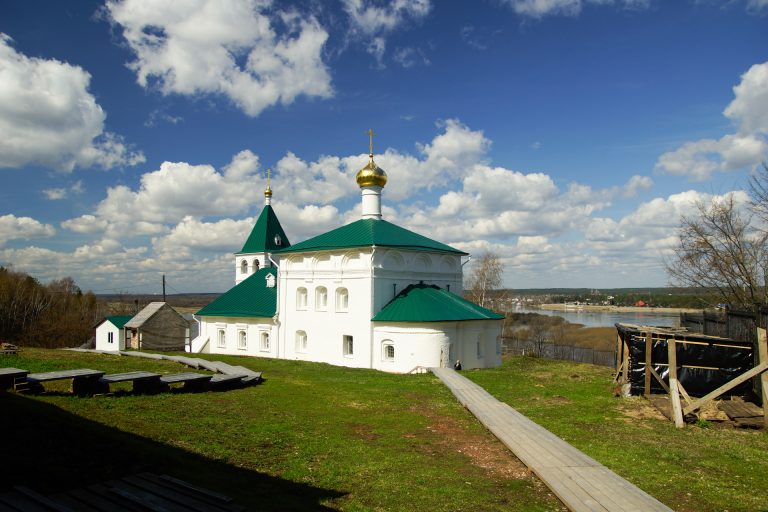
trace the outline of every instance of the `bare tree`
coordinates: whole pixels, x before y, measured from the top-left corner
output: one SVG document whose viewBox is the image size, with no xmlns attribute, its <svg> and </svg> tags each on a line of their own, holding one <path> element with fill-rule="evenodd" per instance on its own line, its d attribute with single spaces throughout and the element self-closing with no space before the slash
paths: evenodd
<svg viewBox="0 0 768 512">
<path fill-rule="evenodd" d="M 767 303 L 766 287 L 768 276 L 768 231 L 759 220 L 766 207 L 757 194 L 768 192 L 768 171 L 764 171 L 761 178 L 753 179 L 752 188 L 753 202 L 740 209 L 732 194 L 707 202 L 698 202 L 696 214 L 681 219 L 675 256 L 665 263 L 666 269 L 673 282 L 686 286 L 705 288 L 715 290 L 723 302 L 739 306 L 751 306 L 757 303 Z"/>
<path fill-rule="evenodd" d="M 469 299 L 483 307 L 492 308 L 492 291 L 497 289 L 501 286 L 503 274 L 503 266 L 497 254 L 492 252 L 485 252 L 473 263 L 472 270 L 467 282 L 467 294 Z"/>
</svg>

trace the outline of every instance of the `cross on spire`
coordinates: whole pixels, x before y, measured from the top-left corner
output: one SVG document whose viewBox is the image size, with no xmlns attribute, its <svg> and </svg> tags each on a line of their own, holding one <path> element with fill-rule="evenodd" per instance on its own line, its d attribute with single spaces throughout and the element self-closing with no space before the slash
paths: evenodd
<svg viewBox="0 0 768 512">
<path fill-rule="evenodd" d="M 373 145 L 372 147 L 373 139 L 373 135 L 375 134 L 372 129 L 370 129 L 366 132 L 369 136 L 369 153 L 372 157 L 373 155 Z"/>
<path fill-rule="evenodd" d="M 270 188 L 271 170 L 272 169 L 267 169 L 267 188 Z"/>
</svg>

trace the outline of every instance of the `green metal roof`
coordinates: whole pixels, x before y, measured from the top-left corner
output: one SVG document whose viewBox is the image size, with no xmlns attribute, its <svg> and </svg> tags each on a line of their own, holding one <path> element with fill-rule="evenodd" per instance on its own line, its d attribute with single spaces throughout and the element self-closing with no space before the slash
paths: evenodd
<svg viewBox="0 0 768 512">
<path fill-rule="evenodd" d="M 274 252 L 285 248 L 290 247 L 290 243 L 274 211 L 270 205 L 265 205 L 241 251 L 236 254 L 243 254 L 265 252 Z M 280 238 L 281 244 L 275 243 L 275 237 L 277 234 Z"/>
<path fill-rule="evenodd" d="M 276 278 L 277 270 L 274 266 L 261 269 L 226 292 L 198 311 L 195 315 L 202 316 L 225 317 L 273 317 L 276 311 L 276 295 L 277 287 L 267 288 L 266 283 L 266 275 L 271 274 Z"/>
<path fill-rule="evenodd" d="M 502 320 L 503 316 L 434 285 L 417 284 L 408 286 L 383 308 L 371 321 L 378 322 L 431 322 L 485 320 Z"/>
<path fill-rule="evenodd" d="M 362 219 L 296 244 L 279 252 L 284 253 L 315 251 L 372 246 L 403 248 L 413 250 L 443 252 L 463 255 L 467 253 L 428 238 L 384 220 L 370 219 Z"/>
<path fill-rule="evenodd" d="M 118 328 L 123 328 L 125 324 L 133 317 L 129 315 L 130 316 L 108 316 L 105 318 Z"/>
</svg>

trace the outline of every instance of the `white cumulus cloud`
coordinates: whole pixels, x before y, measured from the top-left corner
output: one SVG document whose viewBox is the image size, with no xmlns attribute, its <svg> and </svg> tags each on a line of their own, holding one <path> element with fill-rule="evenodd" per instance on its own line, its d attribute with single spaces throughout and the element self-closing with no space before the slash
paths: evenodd
<svg viewBox="0 0 768 512">
<path fill-rule="evenodd" d="M 91 75 L 82 68 L 52 59 L 30 58 L 12 48 L 12 40 L 8 35 L 0 33 L 0 142 L 0 167 L 18 168 L 28 165 L 39 165 L 59 171 L 70 172 L 76 167 L 86 168 L 94 166 L 105 168 L 134 165 L 145 161 L 144 155 L 128 146 L 120 135 L 104 131 L 106 115 L 89 90 Z"/>
<path fill-rule="evenodd" d="M 768 133 L 768 62 L 754 65 L 742 75 L 740 83 L 734 87 L 734 100 L 724 109 L 724 114 L 734 122 L 738 130 L 736 134 L 728 134 L 718 139 L 703 139 L 696 141 L 687 142 L 675 150 L 662 154 L 658 159 L 655 166 L 657 172 L 668 174 L 686 176 L 693 181 L 706 181 L 715 172 L 724 172 L 756 166 L 768 157 L 768 143 L 765 138 Z"/>
<path fill-rule="evenodd" d="M 29 217 L 18 217 L 12 214 L 0 216 L 0 247 L 4 245 L 8 241 L 15 239 L 28 239 L 51 237 L 57 232 L 51 225 L 42 223 Z"/>
<path fill-rule="evenodd" d="M 300 95 L 325 98 L 333 94 L 329 71 L 322 59 L 322 49 L 329 35 L 314 17 L 286 11 L 272 12 L 272 2 L 253 0 L 181 0 L 160 4 L 151 0 L 109 0 L 105 7 L 109 20 L 122 27 L 124 36 L 136 59 L 128 64 L 137 76 L 137 82 L 144 88 L 156 87 L 164 94 L 202 95 L 209 94 L 225 96 L 249 116 L 256 116 L 266 108 L 276 104 L 290 104 Z"/>
</svg>

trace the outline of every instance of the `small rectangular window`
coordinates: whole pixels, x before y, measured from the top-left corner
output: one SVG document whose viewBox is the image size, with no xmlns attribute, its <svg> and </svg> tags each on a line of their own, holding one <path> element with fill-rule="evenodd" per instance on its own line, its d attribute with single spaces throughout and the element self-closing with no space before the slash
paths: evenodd
<svg viewBox="0 0 768 512">
<path fill-rule="evenodd" d="M 114 339 L 113 340 L 114 333 L 112 332 L 108 332 L 108 334 L 107 339 L 108 343 L 113 343 Z"/>
<path fill-rule="evenodd" d="M 296 352 L 302 353 L 307 351 L 307 335 L 305 331 L 297 331 L 295 337 L 295 348 Z"/>
<path fill-rule="evenodd" d="M 344 356 L 352 356 L 354 353 L 353 337 L 349 335 L 343 335 L 343 352 Z"/>
</svg>

